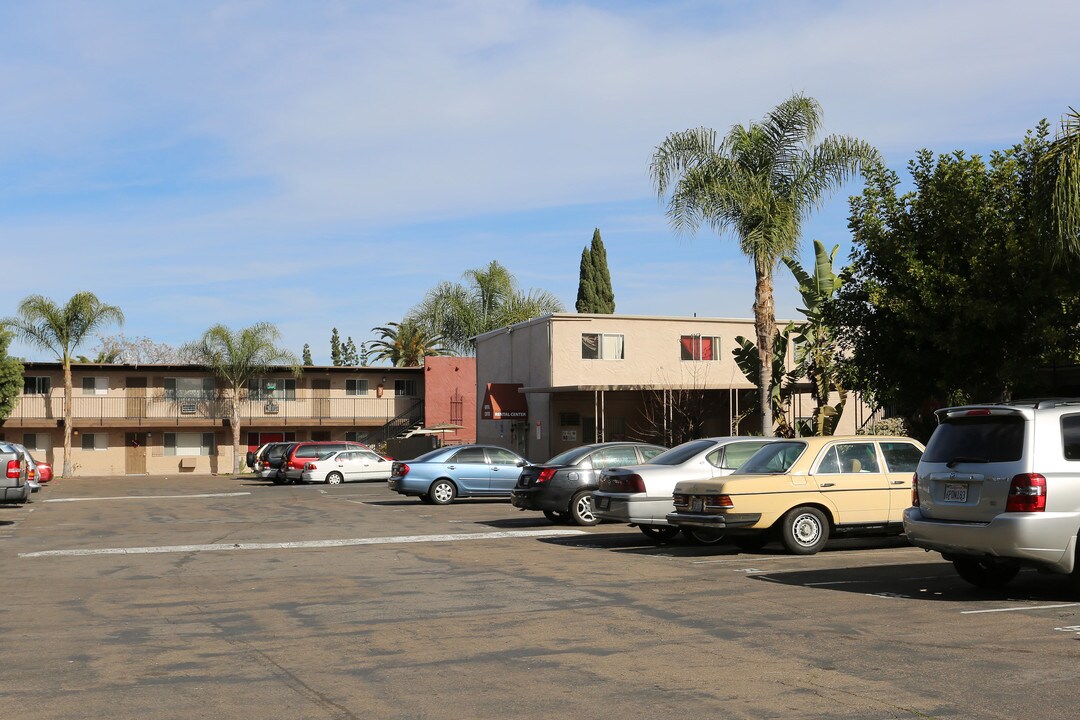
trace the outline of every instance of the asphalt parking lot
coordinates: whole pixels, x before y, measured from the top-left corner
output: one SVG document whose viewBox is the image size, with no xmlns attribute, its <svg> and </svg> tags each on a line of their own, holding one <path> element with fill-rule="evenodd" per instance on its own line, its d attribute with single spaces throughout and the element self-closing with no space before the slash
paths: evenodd
<svg viewBox="0 0 1080 720">
<path fill-rule="evenodd" d="M 25 507 L 0 507 L 0 570 L 3 580 L 0 718 L 522 718 L 640 716 L 703 718 L 1074 718 L 1074 689 L 1080 676 L 1080 601 L 1060 578 L 1025 571 L 1003 594 L 982 595 L 963 583 L 939 556 L 909 547 L 899 538 L 838 540 L 816 557 L 785 556 L 777 545 L 749 555 L 728 546 L 651 545 L 637 530 L 609 524 L 587 529 L 549 523 L 541 514 L 518 512 L 502 501 L 463 501 L 437 508 L 391 494 L 381 482 L 335 486 L 275 486 L 243 478 L 192 476 L 172 478 L 80 478 L 55 482 Z"/>
</svg>

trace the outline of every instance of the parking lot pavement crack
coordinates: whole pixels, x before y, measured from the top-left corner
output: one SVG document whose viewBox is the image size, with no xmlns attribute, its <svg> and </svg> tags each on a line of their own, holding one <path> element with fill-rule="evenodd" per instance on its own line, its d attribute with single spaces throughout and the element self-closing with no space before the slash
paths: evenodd
<svg viewBox="0 0 1080 720">
<path fill-rule="evenodd" d="M 937 717 L 927 714 L 913 708 L 904 707 L 888 701 L 869 695 L 834 687 L 807 679 L 806 684 L 816 695 L 824 700 L 830 700 L 836 703 L 840 698 L 832 697 L 826 697 L 826 693 L 833 695 L 839 694 L 882 706 L 890 710 L 895 718 L 907 717 L 924 718 L 933 720 Z M 798 685 L 781 681 L 777 684 L 797 691 L 807 689 Z"/>
</svg>

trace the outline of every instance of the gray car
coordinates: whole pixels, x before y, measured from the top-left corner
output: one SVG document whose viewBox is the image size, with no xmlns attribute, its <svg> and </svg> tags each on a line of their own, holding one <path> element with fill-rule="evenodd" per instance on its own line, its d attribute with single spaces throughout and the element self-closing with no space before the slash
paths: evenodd
<svg viewBox="0 0 1080 720">
<path fill-rule="evenodd" d="M 917 546 L 940 552 L 966 581 L 981 587 L 999 587 L 1009 582 L 1024 565 L 1056 573 L 1071 573 L 1077 579 L 1077 535 L 1080 528 L 1080 402 L 1073 400 L 1043 400 L 1026 403 L 956 407 L 936 411 L 939 422 L 918 465 L 913 488 L 913 506 L 904 513 L 904 527 L 908 540 Z"/>
<path fill-rule="evenodd" d="M 679 533 L 679 528 L 669 524 L 665 517 L 674 510 L 672 496 L 676 483 L 685 480 L 706 480 L 730 474 L 767 442 L 764 438 L 715 437 L 689 441 L 657 455 L 644 464 L 602 470 L 599 479 L 599 490 L 593 493 L 593 512 L 599 519 L 621 522 L 636 526 L 651 540 L 669 540 Z M 711 542 L 721 538 L 718 534 L 687 528 L 684 532 L 689 538 L 698 542 Z"/>
<path fill-rule="evenodd" d="M 30 499 L 31 489 L 27 481 L 28 477 L 28 468 L 23 455 L 10 443 L 0 443 L 0 467 L 4 468 L 5 472 L 0 478 L 0 503 L 25 503 Z"/>
</svg>

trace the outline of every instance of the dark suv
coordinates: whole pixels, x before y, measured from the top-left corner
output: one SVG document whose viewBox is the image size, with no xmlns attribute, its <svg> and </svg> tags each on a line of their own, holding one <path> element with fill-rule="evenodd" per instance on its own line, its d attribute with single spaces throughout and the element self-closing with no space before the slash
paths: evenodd
<svg viewBox="0 0 1080 720">
<path fill-rule="evenodd" d="M 282 484 L 286 482 L 283 466 L 285 453 L 291 446 L 297 444 L 293 441 L 272 443 L 264 448 L 256 461 L 255 470 L 260 478 L 266 480 L 271 480 L 276 484 Z"/>
<path fill-rule="evenodd" d="M 309 441 L 293 443 L 285 450 L 281 467 L 284 474 L 283 482 L 301 483 L 305 463 L 326 454 L 351 449 L 360 449 L 371 450 L 367 446 L 361 443 L 349 441 Z"/>
<path fill-rule="evenodd" d="M 595 525 L 600 521 L 593 513 L 592 492 L 598 490 L 600 471 L 607 468 L 640 465 L 663 452 L 667 448 L 650 444 L 627 442 L 610 442 L 583 446 L 566 451 L 541 464 L 524 467 L 511 496 L 511 505 L 523 510 L 540 510 L 552 521 L 571 520 L 579 525 Z"/>
</svg>

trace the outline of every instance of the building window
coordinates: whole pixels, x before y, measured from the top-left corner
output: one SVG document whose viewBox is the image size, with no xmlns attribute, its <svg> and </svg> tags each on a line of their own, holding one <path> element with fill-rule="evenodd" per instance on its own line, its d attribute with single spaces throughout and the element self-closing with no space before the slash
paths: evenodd
<svg viewBox="0 0 1080 720">
<path fill-rule="evenodd" d="M 417 396 L 417 385 L 416 380 L 395 380 L 395 396 Z"/>
<path fill-rule="evenodd" d="M 108 395 L 108 377 L 82 377 L 82 391 L 83 395 Z"/>
<path fill-rule="evenodd" d="M 248 387 L 248 395 L 249 399 L 258 401 L 274 399 L 283 400 L 296 400 L 296 380 L 291 378 L 286 379 L 266 378 L 249 380 Z"/>
<path fill-rule="evenodd" d="M 27 395 L 38 394 L 49 394 L 51 391 L 51 378 L 40 376 L 26 376 L 24 379 L 24 385 L 23 394 Z"/>
<path fill-rule="evenodd" d="M 624 360 L 624 336 L 619 334 L 582 333 L 582 359 Z"/>
<path fill-rule="evenodd" d="M 167 377 L 164 380 L 164 390 L 166 399 L 173 400 L 213 400 L 215 392 L 214 378 L 210 377 L 201 378 Z"/>
<path fill-rule="evenodd" d="M 46 452 L 50 449 L 50 436 L 46 433 L 24 433 L 22 443 L 29 451 Z"/>
<path fill-rule="evenodd" d="M 189 433 L 164 433 L 164 456 L 205 456 L 214 454 L 214 433 L 187 432 Z"/>
<path fill-rule="evenodd" d="M 703 336 L 695 333 L 694 335 L 681 335 L 680 342 L 681 359 L 685 361 L 705 361 L 718 360 L 720 351 L 720 338 L 715 336 Z"/>
<path fill-rule="evenodd" d="M 559 412 L 559 423 L 560 427 L 576 427 L 580 426 L 581 422 L 580 414 L 576 412 Z"/>
<path fill-rule="evenodd" d="M 347 379 L 345 391 L 347 396 L 364 396 L 368 395 L 369 389 L 369 381 L 365 378 L 360 379 Z"/>
<path fill-rule="evenodd" d="M 312 431 L 311 436 L 311 440 L 317 442 L 327 442 L 331 441 L 331 431 Z"/>
<path fill-rule="evenodd" d="M 348 442 L 360 442 L 359 437 L 360 433 L 356 431 L 349 431 L 345 433 L 345 440 Z"/>
<path fill-rule="evenodd" d="M 108 449 L 108 437 L 107 433 L 83 433 L 81 436 L 81 446 L 84 451 L 103 451 Z"/>
</svg>

